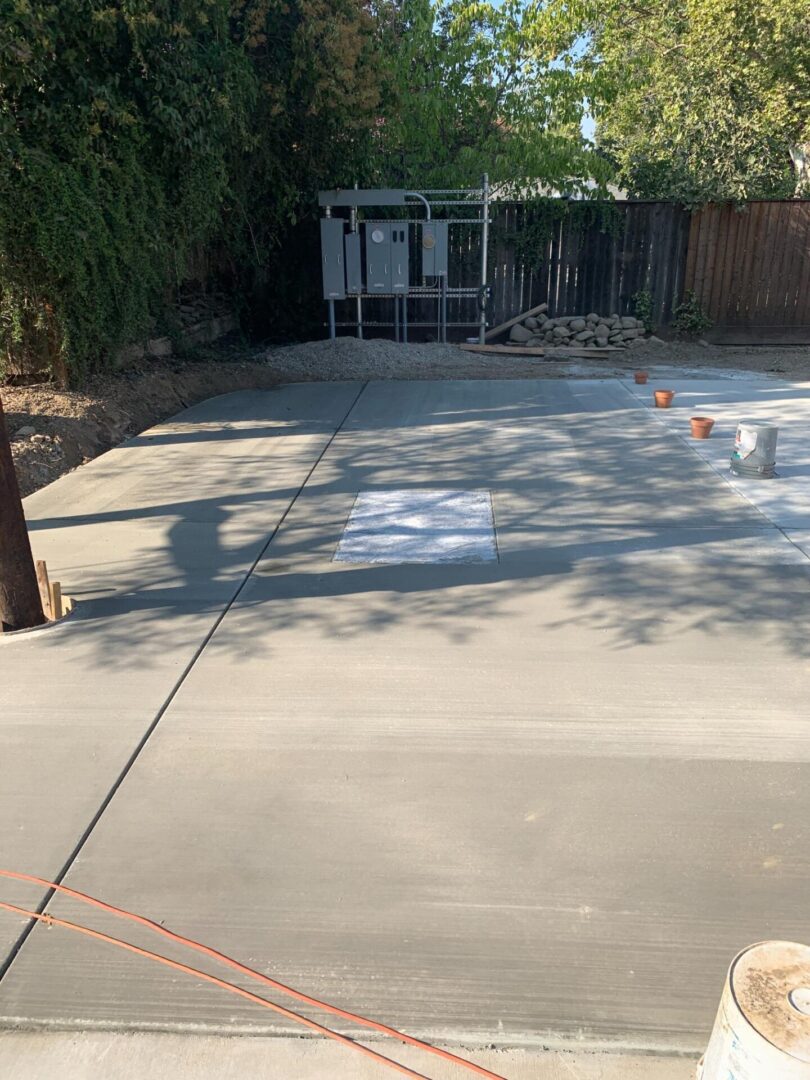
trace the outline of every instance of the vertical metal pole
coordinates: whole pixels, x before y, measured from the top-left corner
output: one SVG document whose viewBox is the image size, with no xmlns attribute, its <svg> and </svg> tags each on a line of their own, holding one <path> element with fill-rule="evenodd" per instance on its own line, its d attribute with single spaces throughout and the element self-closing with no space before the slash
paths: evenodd
<svg viewBox="0 0 810 1080">
<path fill-rule="evenodd" d="M 408 322 L 407 305 L 408 297 L 406 292 L 402 298 L 402 314 L 403 342 L 408 343 Z"/>
<path fill-rule="evenodd" d="M 394 293 L 394 333 L 395 341 L 399 343 L 400 337 L 399 314 L 399 296 Z"/>
<path fill-rule="evenodd" d="M 479 342 L 484 345 L 486 332 L 486 311 L 484 301 L 488 272 L 488 241 L 490 188 L 488 174 L 484 173 L 482 180 L 482 224 L 481 247 L 482 252 L 481 273 L 481 281 L 482 291 L 480 305 L 479 328 Z"/>
<path fill-rule="evenodd" d="M 357 336 L 359 339 L 363 339 L 363 328 L 362 321 L 363 317 L 362 310 L 362 298 L 359 292 L 356 298 L 356 308 Z M 350 208 L 350 227 L 351 231 L 356 233 L 358 230 L 358 210 L 356 206 Z M 357 181 L 354 185 L 355 191 L 360 187 Z M 361 272 L 361 288 L 362 286 L 362 270 Z"/>
<path fill-rule="evenodd" d="M 336 335 L 335 314 L 335 301 L 332 299 L 328 299 L 328 306 L 329 332 L 330 339 L 335 339 Z"/>
<path fill-rule="evenodd" d="M 442 343 L 447 343 L 447 290 L 448 282 L 446 273 L 443 273 L 440 278 L 441 286 L 441 330 L 440 339 Z"/>
<path fill-rule="evenodd" d="M 333 299 L 327 300 L 328 306 L 328 315 L 329 333 L 330 339 L 334 339 L 336 336 L 335 319 L 335 303 Z M 327 218 L 331 218 L 332 214 L 332 209 L 329 205 L 324 208 L 324 216 Z"/>
</svg>

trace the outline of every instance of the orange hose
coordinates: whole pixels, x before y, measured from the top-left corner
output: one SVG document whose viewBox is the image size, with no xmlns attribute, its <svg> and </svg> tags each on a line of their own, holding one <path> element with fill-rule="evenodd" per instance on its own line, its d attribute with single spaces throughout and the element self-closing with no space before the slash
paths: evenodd
<svg viewBox="0 0 810 1080">
<path fill-rule="evenodd" d="M 21 915 L 52 925 L 60 926 L 119 947 L 213 984 L 279 1013 L 368 1056 L 380 1063 L 384 1064 L 409 1077 L 420 1080 L 430 1079 L 366 1047 L 303 1016 L 217 977 L 164 956 L 141 948 L 120 939 L 72 922 L 63 920 L 46 913 L 39 913 L 4 902 L 0 902 L 0 908 Z"/>
<path fill-rule="evenodd" d="M 115 915 L 135 922 L 173 941 L 191 948 L 220 962 L 258 981 L 303 1003 L 308 1004 L 426 1051 L 491 1080 L 505 1080 L 505 1078 L 450 1052 L 434 1046 L 382 1023 L 362 1016 L 307 995 L 252 969 L 215 949 L 169 930 L 152 920 L 64 886 L 32 875 L 0 869 L 0 876 L 36 884 L 56 891 Z M 119 942 L 118 938 L 109 938 L 113 942 Z M 293 1018 L 298 1016 L 294 1013 L 289 1013 Z M 229 983 L 222 984 L 231 987 Z"/>
</svg>

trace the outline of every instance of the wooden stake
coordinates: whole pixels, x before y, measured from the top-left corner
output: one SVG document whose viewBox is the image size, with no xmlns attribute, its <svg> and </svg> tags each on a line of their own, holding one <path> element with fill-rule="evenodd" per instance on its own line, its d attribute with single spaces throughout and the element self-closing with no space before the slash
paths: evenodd
<svg viewBox="0 0 810 1080">
<path fill-rule="evenodd" d="M 36 574 L 43 611 L 51 619 L 51 599 L 49 579 L 45 560 L 37 560 L 35 565 L 36 567 Z"/>
<path fill-rule="evenodd" d="M 63 615 L 63 610 L 61 590 L 61 585 L 59 581 L 50 582 L 51 619 L 55 620 L 60 619 Z"/>
</svg>

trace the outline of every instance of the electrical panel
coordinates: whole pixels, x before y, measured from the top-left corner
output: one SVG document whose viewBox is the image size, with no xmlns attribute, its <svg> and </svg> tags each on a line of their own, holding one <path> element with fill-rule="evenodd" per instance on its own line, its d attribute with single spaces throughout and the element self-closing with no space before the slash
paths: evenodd
<svg viewBox="0 0 810 1080">
<path fill-rule="evenodd" d="M 392 289 L 391 256 L 391 233 L 393 227 L 391 223 L 364 223 L 366 246 L 366 283 L 368 292 L 390 293 Z"/>
<path fill-rule="evenodd" d="M 448 271 L 448 221 L 432 221 L 423 223 L 421 248 L 422 252 L 422 275 L 428 277 L 446 275 Z"/>
<path fill-rule="evenodd" d="M 353 294 L 361 293 L 363 289 L 362 274 L 361 240 L 359 232 L 350 232 L 345 235 L 345 262 L 346 292 Z"/>
<path fill-rule="evenodd" d="M 407 293 L 409 282 L 409 269 L 408 258 L 409 254 L 408 233 L 408 223 L 399 224 L 394 222 L 391 229 L 391 245 L 392 291 L 396 293 Z"/>
<path fill-rule="evenodd" d="M 323 295 L 326 300 L 344 299 L 346 295 L 346 283 L 344 261 L 344 220 L 340 218 L 324 218 L 320 218 L 323 286 Z"/>
</svg>

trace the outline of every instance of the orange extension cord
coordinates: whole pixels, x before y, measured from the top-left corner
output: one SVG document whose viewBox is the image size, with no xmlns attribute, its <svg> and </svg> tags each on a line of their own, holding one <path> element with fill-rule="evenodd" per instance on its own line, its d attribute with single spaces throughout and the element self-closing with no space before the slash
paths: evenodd
<svg viewBox="0 0 810 1080">
<path fill-rule="evenodd" d="M 32 875 L 0 869 L 0 876 L 43 886 L 110 913 L 137 923 L 175 942 L 191 948 L 229 966 L 237 971 L 295 999 L 424 1050 L 491 1080 L 504 1080 L 504 1078 L 476 1064 L 381 1023 L 329 1004 L 293 989 L 201 943 L 169 930 L 153 921 L 67 887 Z M 404 1075 L 426 1080 L 422 1075 L 303 1016 L 221 979 L 148 950 L 142 949 L 123 940 L 47 914 L 35 912 L 0 901 L 0 908 L 51 925 L 61 926 L 127 950 L 211 983 L 279 1013 L 366 1055 Z"/>
</svg>

